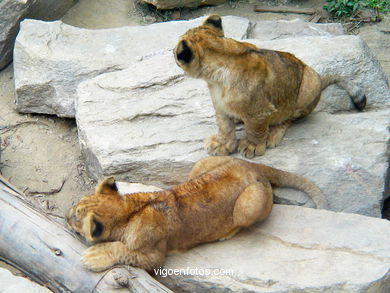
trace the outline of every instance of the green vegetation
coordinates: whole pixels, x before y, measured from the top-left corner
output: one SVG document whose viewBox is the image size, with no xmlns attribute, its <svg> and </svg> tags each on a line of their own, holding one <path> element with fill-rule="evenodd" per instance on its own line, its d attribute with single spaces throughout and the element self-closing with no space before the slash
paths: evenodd
<svg viewBox="0 0 390 293">
<path fill-rule="evenodd" d="M 375 14 L 376 19 L 378 20 L 380 13 L 386 12 L 390 12 L 390 0 L 326 0 L 327 4 L 323 8 L 328 11 L 333 15 L 338 18 L 352 17 L 356 16 L 360 12 L 362 8 L 368 8 L 372 10 Z"/>
<path fill-rule="evenodd" d="M 361 1 L 359 0 L 327 0 L 328 4 L 324 6 L 324 9 L 331 13 L 332 14 L 337 17 L 350 16 L 357 12 L 361 5 Z"/>
</svg>

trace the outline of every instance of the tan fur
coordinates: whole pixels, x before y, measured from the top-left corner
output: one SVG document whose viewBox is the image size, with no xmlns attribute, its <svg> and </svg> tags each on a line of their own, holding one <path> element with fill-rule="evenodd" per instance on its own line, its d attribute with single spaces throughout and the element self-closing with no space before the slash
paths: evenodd
<svg viewBox="0 0 390 293">
<path fill-rule="evenodd" d="M 197 162 L 190 173 L 189 180 L 168 190 L 158 192 L 129 194 L 122 196 L 117 192 L 116 184 L 111 176 L 99 184 L 94 194 L 84 197 L 70 211 L 67 216 L 67 222 L 70 227 L 94 245 L 86 250 L 81 261 L 87 269 L 99 272 L 116 264 L 127 264 L 151 270 L 162 265 L 167 253 L 188 249 L 202 243 L 226 239 L 232 237 L 242 228 L 264 219 L 270 214 L 273 203 L 272 185 L 298 188 L 308 193 L 320 209 L 326 207 L 326 200 L 316 185 L 301 176 L 269 167 L 229 157 L 210 157 Z"/>
<path fill-rule="evenodd" d="M 207 81 L 216 114 L 216 118 L 219 129 L 219 133 L 206 139 L 206 148 L 211 155 L 227 155 L 235 151 L 237 147 L 242 155 L 249 158 L 264 154 L 266 147 L 274 147 L 280 142 L 292 120 L 308 115 L 318 103 L 322 89 L 333 83 L 337 83 L 347 90 L 356 106 L 360 109 L 364 108 L 366 101 L 365 95 L 350 82 L 339 76 L 326 76 L 322 78 L 311 68 L 290 53 L 260 49 L 252 44 L 238 41 L 224 37 L 221 19 L 218 15 L 210 15 L 201 26 L 188 30 L 180 39 L 174 51 L 176 62 L 186 73 L 195 78 L 201 78 Z M 245 126 L 246 136 L 237 143 L 234 118 L 242 120 Z"/>
</svg>

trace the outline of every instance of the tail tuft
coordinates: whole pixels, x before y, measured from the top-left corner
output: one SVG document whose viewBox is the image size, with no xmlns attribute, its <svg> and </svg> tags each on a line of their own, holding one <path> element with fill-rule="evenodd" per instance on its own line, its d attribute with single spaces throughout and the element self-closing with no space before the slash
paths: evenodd
<svg viewBox="0 0 390 293">
<path fill-rule="evenodd" d="M 360 90 L 359 89 L 358 93 L 351 97 L 353 103 L 357 110 L 362 111 L 363 111 L 366 106 L 367 102 L 367 99 L 365 94 Z"/>
</svg>

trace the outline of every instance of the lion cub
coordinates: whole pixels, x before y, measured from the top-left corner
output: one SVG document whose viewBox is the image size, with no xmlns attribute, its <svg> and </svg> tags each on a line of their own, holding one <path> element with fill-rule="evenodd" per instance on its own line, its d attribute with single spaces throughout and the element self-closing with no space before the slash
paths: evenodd
<svg viewBox="0 0 390 293">
<path fill-rule="evenodd" d="M 290 53 L 260 49 L 249 43 L 241 42 L 224 37 L 221 18 L 217 15 L 210 15 L 201 26 L 188 30 L 180 39 L 174 51 L 176 62 L 189 76 L 206 80 L 216 113 L 216 118 L 219 129 L 219 133 L 206 139 L 206 147 L 208 152 L 213 155 L 227 155 L 235 151 L 238 145 L 239 152 L 244 156 L 249 158 L 264 154 L 266 147 L 274 147 L 280 142 L 286 130 L 293 120 L 311 113 L 319 102 L 321 91 L 331 84 L 336 83 L 347 90 L 356 108 L 362 110 L 366 104 L 366 97 L 354 84 L 337 75 L 331 75 L 320 77 L 314 70 Z M 246 132 L 246 136 L 237 142 L 235 131 L 235 119 L 243 120 Z"/>
<path fill-rule="evenodd" d="M 327 206 L 324 196 L 316 185 L 302 176 L 261 165 L 229 157 L 209 157 L 196 163 L 189 175 L 189 180 L 168 190 L 156 192 L 120 195 L 113 177 L 105 179 L 97 186 L 95 194 L 84 197 L 68 213 L 67 222 L 70 227 L 94 245 L 86 250 L 81 261 L 86 268 L 95 271 L 102 271 L 116 264 L 126 264 L 149 270 L 163 265 L 166 254 L 175 251 L 185 250 L 202 243 L 226 239 L 233 236 L 242 228 L 264 219 L 270 214 L 273 204 L 272 186 L 287 186 L 303 190 L 308 193 L 319 208 L 323 208 Z"/>
</svg>

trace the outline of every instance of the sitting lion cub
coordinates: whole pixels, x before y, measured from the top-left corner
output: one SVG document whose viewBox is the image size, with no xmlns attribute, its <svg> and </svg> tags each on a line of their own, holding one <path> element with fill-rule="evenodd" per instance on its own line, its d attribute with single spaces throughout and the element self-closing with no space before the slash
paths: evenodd
<svg viewBox="0 0 390 293">
<path fill-rule="evenodd" d="M 272 186 L 287 186 L 303 190 L 308 193 L 319 208 L 326 208 L 326 200 L 317 186 L 302 176 L 261 165 L 229 157 L 209 157 L 196 163 L 189 175 L 189 180 L 170 189 L 158 192 L 139 193 L 120 195 L 113 177 L 107 178 L 97 186 L 95 194 L 84 197 L 70 211 L 67 216 L 67 222 L 70 227 L 94 245 L 86 250 L 82 258 L 83 266 L 94 271 L 102 271 L 116 264 L 127 264 L 149 270 L 162 266 L 167 253 L 188 249 L 202 243 L 225 239 L 233 236 L 242 228 L 264 219 L 270 214 L 273 204 Z"/>
<path fill-rule="evenodd" d="M 227 155 L 235 151 L 238 143 L 238 151 L 244 156 L 249 158 L 264 154 L 266 147 L 274 147 L 280 142 L 286 130 L 293 120 L 304 116 L 313 111 L 319 101 L 321 91 L 331 84 L 337 83 L 348 91 L 356 108 L 362 110 L 366 104 L 366 96 L 351 82 L 347 82 L 341 76 L 331 75 L 320 77 L 314 70 L 290 53 L 260 49 L 252 44 L 238 41 L 224 37 L 221 18 L 217 15 L 210 15 L 201 26 L 188 30 L 180 39 L 174 51 L 176 62 L 188 75 L 207 81 L 210 93 L 215 110 L 219 133 L 206 139 L 206 147 L 208 152 L 213 155 Z M 235 119 L 243 120 L 246 132 L 246 136 L 237 143 L 235 131 Z"/>
</svg>

